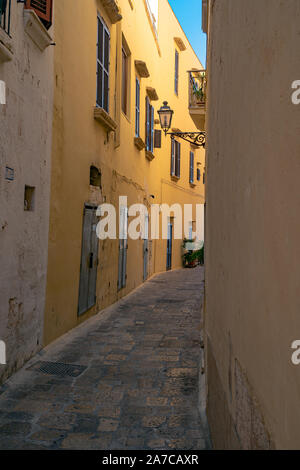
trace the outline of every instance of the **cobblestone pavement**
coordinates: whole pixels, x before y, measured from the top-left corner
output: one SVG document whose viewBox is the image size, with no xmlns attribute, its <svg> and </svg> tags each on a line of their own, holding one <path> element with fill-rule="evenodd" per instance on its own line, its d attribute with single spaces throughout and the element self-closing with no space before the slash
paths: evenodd
<svg viewBox="0 0 300 470">
<path fill-rule="evenodd" d="M 145 449 L 161 450 L 170 449 L 205 449 L 209 447 L 207 428 L 198 411 L 199 371 L 201 367 L 201 310 L 203 295 L 203 267 L 160 274 L 154 277 L 127 297 L 53 343 L 36 356 L 0 388 L 0 449 L 97 449 L 102 450 Z M 51 375 L 29 368 L 39 361 L 46 361 L 80 365 L 87 368 L 77 377 Z"/>
</svg>

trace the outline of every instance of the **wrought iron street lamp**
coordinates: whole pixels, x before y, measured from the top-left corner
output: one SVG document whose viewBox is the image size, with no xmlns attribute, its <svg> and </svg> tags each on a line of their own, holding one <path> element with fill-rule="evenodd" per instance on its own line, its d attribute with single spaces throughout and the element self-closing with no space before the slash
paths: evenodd
<svg viewBox="0 0 300 470">
<path fill-rule="evenodd" d="M 172 120 L 174 112 L 168 105 L 168 101 L 164 101 L 163 105 L 158 112 L 160 121 L 161 128 L 162 128 L 166 136 L 171 126 Z"/>
<path fill-rule="evenodd" d="M 164 101 L 163 105 L 158 112 L 160 121 L 161 128 L 165 133 L 165 135 L 170 135 L 173 140 L 175 137 L 180 138 L 198 147 L 205 147 L 205 142 L 206 136 L 205 132 L 200 131 L 198 132 L 167 132 L 170 130 L 174 113 L 174 111 L 168 106 L 168 102 Z"/>
</svg>

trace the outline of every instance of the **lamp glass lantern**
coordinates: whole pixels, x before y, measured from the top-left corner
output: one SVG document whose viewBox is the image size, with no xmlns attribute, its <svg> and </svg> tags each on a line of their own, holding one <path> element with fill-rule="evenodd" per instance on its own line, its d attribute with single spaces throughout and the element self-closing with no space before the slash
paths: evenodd
<svg viewBox="0 0 300 470">
<path fill-rule="evenodd" d="M 164 101 L 163 105 L 158 112 L 159 116 L 160 122 L 161 127 L 165 133 L 166 135 L 167 133 L 171 127 L 172 120 L 174 112 L 168 105 L 168 101 Z"/>
</svg>

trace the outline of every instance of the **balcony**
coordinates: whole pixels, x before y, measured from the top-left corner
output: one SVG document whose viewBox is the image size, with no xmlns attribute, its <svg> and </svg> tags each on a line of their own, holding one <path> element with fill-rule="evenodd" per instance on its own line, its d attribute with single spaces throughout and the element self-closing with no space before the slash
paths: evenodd
<svg viewBox="0 0 300 470">
<path fill-rule="evenodd" d="M 10 36 L 10 27 L 11 7 L 11 0 L 0 0 L 0 28 L 3 30 Z"/>
<path fill-rule="evenodd" d="M 192 118 L 196 126 L 200 131 L 205 129 L 206 99 L 206 89 L 207 85 L 206 74 L 206 70 L 192 70 L 188 72 L 189 74 L 189 111 Z"/>
</svg>

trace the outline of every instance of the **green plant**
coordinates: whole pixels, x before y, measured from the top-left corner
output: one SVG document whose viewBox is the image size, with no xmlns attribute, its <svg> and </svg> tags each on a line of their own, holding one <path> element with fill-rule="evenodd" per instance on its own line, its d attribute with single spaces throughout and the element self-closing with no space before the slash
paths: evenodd
<svg viewBox="0 0 300 470">
<path fill-rule="evenodd" d="M 200 101 L 202 102 L 205 101 L 205 94 L 206 82 L 205 73 L 200 73 L 198 77 L 197 75 L 198 81 L 193 80 L 193 93 L 196 98 Z"/>
<path fill-rule="evenodd" d="M 193 92 L 194 96 L 200 101 L 204 101 L 204 97 L 205 95 L 204 91 L 202 87 L 198 88 L 194 87 Z"/>
<path fill-rule="evenodd" d="M 196 265 L 197 259 L 197 251 L 189 251 L 185 253 L 184 252 L 183 259 L 183 263 L 185 267 L 191 267 Z"/>
</svg>

